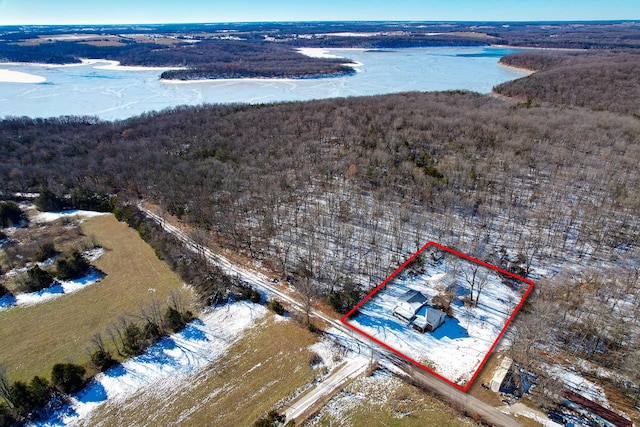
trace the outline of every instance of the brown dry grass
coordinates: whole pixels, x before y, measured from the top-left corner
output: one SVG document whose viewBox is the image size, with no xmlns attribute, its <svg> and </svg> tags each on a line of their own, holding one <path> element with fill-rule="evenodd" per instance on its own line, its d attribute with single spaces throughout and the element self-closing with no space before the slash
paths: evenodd
<svg viewBox="0 0 640 427">
<path fill-rule="evenodd" d="M 0 362 L 9 369 L 10 380 L 28 380 L 35 375 L 48 377 L 52 366 L 60 362 L 86 363 L 89 358 L 86 350 L 93 335 L 98 332 L 103 333 L 118 317 L 128 313 L 139 313 L 140 309 L 155 300 L 165 303 L 171 291 L 183 287 L 179 277 L 172 272 L 167 265 L 157 259 L 152 248 L 142 241 L 135 231 L 120 223 L 111 214 L 90 219 L 82 223 L 82 229 L 85 235 L 95 235 L 98 243 L 106 249 L 106 253 L 93 264 L 107 275 L 101 281 L 77 292 L 38 305 L 13 308 L 0 313 Z"/>
<path fill-rule="evenodd" d="M 91 419 L 85 421 L 87 425 L 120 426 L 125 419 L 129 425 L 181 425 L 250 426 L 260 417 L 275 407 L 278 402 L 290 396 L 314 378 L 314 373 L 308 364 L 309 353 L 308 346 L 315 342 L 316 338 L 304 328 L 292 321 L 274 321 L 276 315 L 268 314 L 266 318 L 248 332 L 219 360 L 212 363 L 186 381 L 170 384 L 159 385 L 158 389 L 150 388 L 127 400 L 104 406 L 96 411 Z"/>
<path fill-rule="evenodd" d="M 384 379 L 389 374 L 377 374 L 372 378 L 360 377 L 345 388 L 344 393 L 338 395 L 333 398 L 330 407 L 341 407 L 340 411 L 328 410 L 326 406 L 315 418 L 309 421 L 306 425 L 315 426 L 330 426 L 341 425 L 369 427 L 378 426 L 431 426 L 444 427 L 473 426 L 478 425 L 441 401 L 416 387 L 394 377 Z M 340 401 L 346 397 L 345 402 Z"/>
<path fill-rule="evenodd" d="M 489 386 L 496 369 L 500 363 L 500 353 L 492 353 L 474 381 L 468 391 L 469 394 L 485 402 L 494 406 L 498 406 L 502 405 L 501 399 L 499 394 L 483 388 L 482 384 Z"/>
</svg>

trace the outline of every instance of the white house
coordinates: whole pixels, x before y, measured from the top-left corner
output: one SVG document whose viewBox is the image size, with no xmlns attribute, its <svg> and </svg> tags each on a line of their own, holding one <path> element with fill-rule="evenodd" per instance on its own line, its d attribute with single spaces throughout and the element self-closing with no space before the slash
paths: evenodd
<svg viewBox="0 0 640 427">
<path fill-rule="evenodd" d="M 446 314 L 442 311 L 428 305 L 424 305 L 417 312 L 413 321 L 413 327 L 423 333 L 428 332 L 426 331 L 433 332 L 440 326 L 444 323 L 445 318 Z"/>
<path fill-rule="evenodd" d="M 409 290 L 398 299 L 398 303 L 393 310 L 393 315 L 409 322 L 415 319 L 416 314 L 427 302 L 428 298 L 420 292 L 416 290 Z"/>
</svg>

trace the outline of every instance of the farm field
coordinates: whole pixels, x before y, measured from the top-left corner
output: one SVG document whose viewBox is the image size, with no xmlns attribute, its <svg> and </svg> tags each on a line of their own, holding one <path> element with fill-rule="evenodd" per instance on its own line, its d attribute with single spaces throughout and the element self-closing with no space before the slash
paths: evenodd
<svg viewBox="0 0 640 427">
<path fill-rule="evenodd" d="M 311 352 L 310 347 L 318 340 L 315 336 L 295 322 L 271 314 L 264 315 L 219 357 L 215 358 L 188 376 L 180 375 L 173 376 L 171 381 L 158 381 L 147 383 L 135 393 L 122 396 L 98 408 L 89 417 L 79 420 L 80 425 L 92 425 L 99 420 L 102 426 L 119 426 L 125 418 L 131 425 L 249 425 L 272 409 L 280 408 L 282 412 L 285 402 L 321 374 L 308 363 Z M 222 329 L 228 328 L 221 324 Z"/>
<path fill-rule="evenodd" d="M 165 303 L 172 291 L 182 290 L 183 286 L 178 276 L 173 273 L 168 266 L 159 260 L 151 247 L 141 240 L 137 233 L 126 225 L 117 221 L 113 215 L 103 215 L 85 220 L 81 225 L 83 234 L 95 236 L 96 242 L 105 249 L 105 253 L 92 264 L 106 275 L 97 283 L 81 290 L 37 305 L 16 307 L 0 311 L 0 345 L 3 349 L 2 361 L 8 369 L 11 381 L 27 381 L 35 375 L 48 377 L 53 365 L 60 362 L 85 363 L 89 358 L 87 350 L 95 333 L 103 333 L 121 316 L 140 312 L 140 308 L 149 305 L 154 301 Z"/>
</svg>

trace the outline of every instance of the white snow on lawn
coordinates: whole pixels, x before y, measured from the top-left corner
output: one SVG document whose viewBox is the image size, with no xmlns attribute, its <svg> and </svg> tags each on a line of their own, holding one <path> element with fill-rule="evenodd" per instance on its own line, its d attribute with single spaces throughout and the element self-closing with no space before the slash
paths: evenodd
<svg viewBox="0 0 640 427">
<path fill-rule="evenodd" d="M 349 317 L 349 323 L 362 330 L 410 358 L 432 369 L 440 375 L 463 387 L 473 376 L 494 343 L 528 287 L 524 282 L 518 291 L 503 284 L 496 272 L 487 268 L 488 274 L 487 283 L 481 294 L 478 306 L 473 308 L 463 306 L 462 298 L 469 293 L 469 285 L 465 282 L 462 270 L 476 266 L 472 262 L 463 260 L 455 278 L 454 290 L 458 296 L 452 303 L 453 317 L 446 317 L 444 324 L 432 332 L 420 333 L 404 322 L 391 314 L 400 296 L 412 289 L 422 292 L 429 300 L 443 291 L 445 286 L 454 281 L 451 265 L 446 262 L 459 261 L 455 255 L 449 253 L 440 263 L 428 263 L 424 273 L 414 276 L 406 274 L 393 279 L 360 308 L 359 313 Z"/>
<path fill-rule="evenodd" d="M 39 425 L 48 426 L 70 425 L 90 415 L 93 410 L 107 402 L 111 403 L 121 401 L 140 391 L 162 386 L 168 382 L 188 381 L 188 377 L 223 355 L 233 343 L 239 339 L 244 331 L 267 313 L 265 306 L 244 302 L 237 302 L 211 309 L 189 324 L 183 331 L 163 339 L 149 348 L 143 355 L 127 360 L 122 364 L 96 376 L 86 388 L 72 397 L 70 406 L 62 410 L 46 422 Z"/>
<path fill-rule="evenodd" d="M 108 215 L 111 213 L 91 211 L 81 210 L 66 210 L 68 211 L 52 212 L 41 212 L 36 215 L 33 219 L 34 222 L 39 223 L 47 222 L 51 222 L 64 217 L 72 217 L 79 216 L 77 217 L 87 218 L 104 215 Z"/>
<path fill-rule="evenodd" d="M 366 408 L 370 406 L 375 406 L 380 407 L 386 404 L 389 398 L 397 389 L 403 385 L 403 380 L 400 379 L 385 371 L 378 370 L 371 376 L 361 376 L 354 380 L 352 384 L 348 386 L 334 397 L 313 417 L 308 421 L 308 425 L 313 427 L 321 425 L 326 425 L 327 421 L 332 421 L 338 425 L 345 426 L 351 425 L 351 416 L 354 410 L 360 407 Z"/>
<path fill-rule="evenodd" d="M 41 290 L 37 292 L 23 293 L 15 295 L 6 295 L 0 298 L 0 311 L 7 309 L 14 306 L 24 306 L 33 305 L 45 302 L 79 290 L 97 282 L 103 277 L 102 273 L 93 268 L 88 275 L 78 279 L 66 281 L 62 281 L 56 279 L 50 287 Z"/>
</svg>

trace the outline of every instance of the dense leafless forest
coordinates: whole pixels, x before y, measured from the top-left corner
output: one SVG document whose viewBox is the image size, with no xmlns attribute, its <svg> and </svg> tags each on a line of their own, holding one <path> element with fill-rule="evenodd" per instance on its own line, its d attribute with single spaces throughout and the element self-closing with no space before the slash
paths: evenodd
<svg viewBox="0 0 640 427">
<path fill-rule="evenodd" d="M 565 52 L 551 51 L 525 52 L 503 57 L 500 61 L 506 65 L 529 69 L 537 72 L 526 78 L 504 83 L 495 88 L 495 92 L 531 102 L 544 102 L 560 105 L 588 107 L 595 110 L 610 111 L 626 114 L 640 115 L 640 54 L 632 49 L 625 51 L 583 51 Z"/>
<path fill-rule="evenodd" d="M 591 55 L 526 53 L 503 60 L 506 64 L 542 70 L 530 77 L 500 86 L 496 92 L 518 98 L 507 101 L 467 92 L 415 93 L 268 105 L 227 105 L 178 108 L 118 122 L 100 122 L 91 118 L 11 119 L 0 122 L 0 197 L 47 188 L 61 196 L 80 188 L 104 194 L 117 194 L 120 201 L 147 200 L 201 230 L 200 239 L 239 252 L 300 287 L 302 292 L 344 297 L 336 307 L 343 310 L 357 301 L 356 297 L 375 286 L 423 244 L 431 239 L 538 281 L 536 291 L 517 320 L 512 338 L 514 359 L 544 376 L 545 353 L 552 349 L 603 364 L 613 373 L 606 378 L 636 399 L 640 398 L 638 322 L 640 302 L 639 236 L 640 124 L 638 117 L 638 56 L 631 53 L 602 53 Z M 310 281 L 314 290 L 302 286 Z"/>
</svg>

